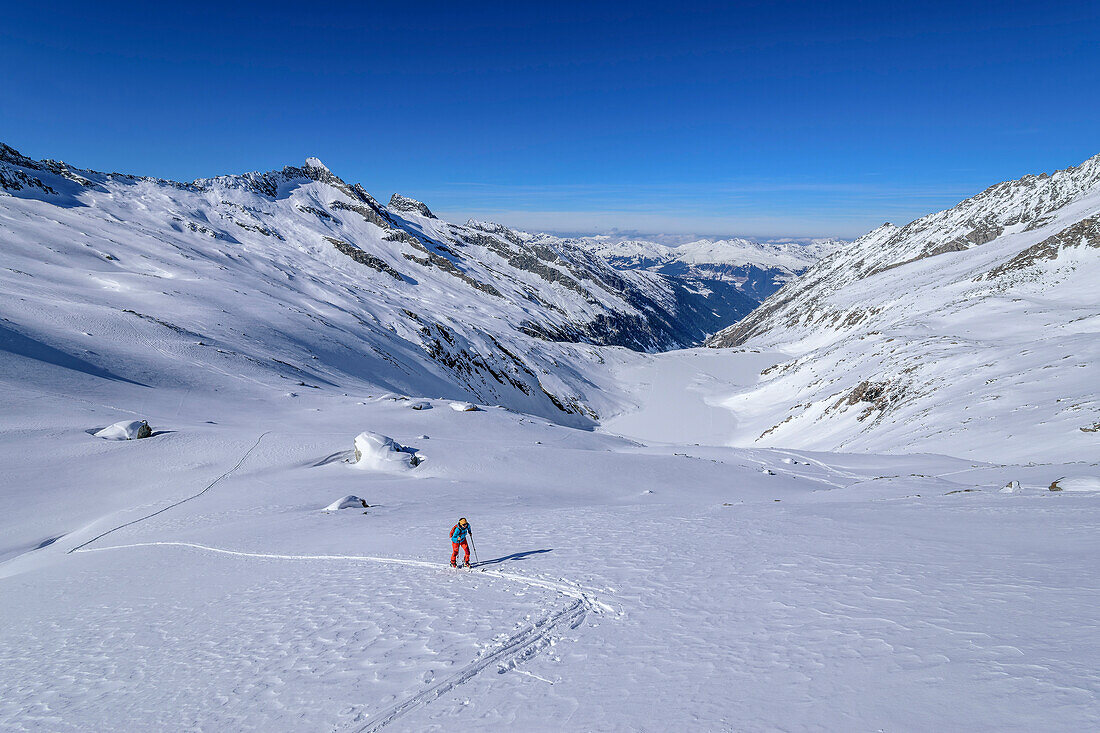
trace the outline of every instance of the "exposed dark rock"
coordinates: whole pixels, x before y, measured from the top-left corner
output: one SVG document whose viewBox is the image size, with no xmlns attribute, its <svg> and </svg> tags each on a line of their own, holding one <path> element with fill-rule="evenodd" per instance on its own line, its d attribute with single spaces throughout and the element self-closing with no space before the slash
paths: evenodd
<svg viewBox="0 0 1100 733">
<path fill-rule="evenodd" d="M 333 209 L 347 210 L 357 213 L 366 221 L 388 231 L 392 228 L 391 222 L 378 208 L 367 205 L 355 204 L 349 204 L 338 200 L 334 200 L 328 205 Z"/>
<path fill-rule="evenodd" d="M 902 401 L 907 393 L 904 386 L 888 382 L 878 383 L 863 381 L 832 405 L 831 410 L 864 403 L 868 406 L 856 417 L 860 421 L 865 420 L 878 410 L 880 419 L 888 409 Z"/>
<path fill-rule="evenodd" d="M 398 280 L 403 279 L 400 273 L 383 260 L 360 249 L 349 243 L 339 239 L 327 236 L 323 237 L 332 244 L 337 250 L 351 258 L 357 262 L 389 275 Z"/>
<path fill-rule="evenodd" d="M 381 207 L 367 203 L 363 205 L 347 204 L 337 200 L 329 204 L 331 208 L 350 210 L 360 214 L 364 220 L 377 226 L 384 230 L 383 239 L 407 244 L 423 253 L 423 258 L 407 253 L 402 254 L 406 259 L 426 267 L 434 266 L 458 278 L 478 290 L 497 297 L 503 297 L 499 291 L 491 285 L 480 281 L 463 271 L 449 259 L 431 250 L 415 235 L 398 227 L 394 223 Z"/>
<path fill-rule="evenodd" d="M 284 237 L 276 231 L 261 224 L 247 224 L 233 219 L 233 223 L 239 227 L 246 230 L 255 232 L 265 236 L 274 237 L 280 240 L 285 241 Z"/>
<path fill-rule="evenodd" d="M 328 220 L 339 224 L 339 221 L 325 210 L 306 205 L 300 205 L 296 208 L 304 213 L 309 213 L 320 218 Z"/>
<path fill-rule="evenodd" d="M 45 183 L 39 178 L 28 174 L 24 171 L 6 166 L 0 164 L 0 188 L 12 191 L 18 191 L 30 188 L 39 190 L 47 194 L 58 195 L 58 191 Z"/>
</svg>

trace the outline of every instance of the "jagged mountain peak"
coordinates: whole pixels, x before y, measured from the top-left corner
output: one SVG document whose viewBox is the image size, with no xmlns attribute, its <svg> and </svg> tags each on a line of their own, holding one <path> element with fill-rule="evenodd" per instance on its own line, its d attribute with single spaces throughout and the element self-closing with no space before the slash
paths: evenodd
<svg viewBox="0 0 1100 733">
<path fill-rule="evenodd" d="M 413 214 L 433 219 L 437 218 L 427 205 L 420 201 L 394 192 L 391 197 L 388 208 L 405 213 Z"/>
<path fill-rule="evenodd" d="M 304 168 L 316 168 L 331 172 L 327 166 L 317 157 L 308 157 L 304 163 Z"/>
<path fill-rule="evenodd" d="M 504 233 L 509 232 L 518 236 L 524 233 L 513 230 L 506 226 L 501 224 L 489 221 L 479 220 L 470 217 L 466 222 L 466 226 L 472 228 L 491 233 Z"/>
</svg>

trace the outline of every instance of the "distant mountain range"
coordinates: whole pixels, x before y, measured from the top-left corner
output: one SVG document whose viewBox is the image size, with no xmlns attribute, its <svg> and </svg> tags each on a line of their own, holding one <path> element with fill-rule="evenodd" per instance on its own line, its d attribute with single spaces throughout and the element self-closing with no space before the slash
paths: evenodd
<svg viewBox="0 0 1100 733">
<path fill-rule="evenodd" d="M 604 235 L 570 240 L 579 246 L 588 248 L 620 270 L 646 270 L 671 277 L 711 283 L 718 281 L 732 283 L 742 292 L 760 302 L 803 272 L 821 258 L 847 242 L 837 239 L 782 240 L 758 241 L 742 238 L 718 239 L 703 239 L 674 246 L 670 246 L 651 241 L 634 239 L 615 239 Z"/>
</svg>

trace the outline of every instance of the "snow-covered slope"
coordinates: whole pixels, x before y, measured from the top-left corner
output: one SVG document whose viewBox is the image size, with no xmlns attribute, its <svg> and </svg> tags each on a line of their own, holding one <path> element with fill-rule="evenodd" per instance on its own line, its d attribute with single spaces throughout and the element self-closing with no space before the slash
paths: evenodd
<svg viewBox="0 0 1100 733">
<path fill-rule="evenodd" d="M 739 323 L 711 339 L 710 346 L 779 349 L 792 355 L 792 360 L 767 371 L 760 385 L 729 400 L 742 425 L 736 440 L 769 445 L 884 451 L 936 451 L 1019 460 L 1034 455 L 1077 457 L 1096 451 L 1100 416 L 1100 160 L 1099 155 L 1074 168 L 998 184 L 948 210 L 929 215 L 900 228 L 886 224 L 826 258 Z"/>
<path fill-rule="evenodd" d="M 359 384 L 402 393 L 476 399 L 579 424 L 589 422 L 608 401 L 582 374 L 596 343 L 657 351 L 698 342 L 730 321 L 720 313 L 751 308 L 751 301 L 738 292 L 713 293 L 649 272 L 619 272 L 586 250 L 558 240 L 530 241 L 503 227 L 475 222 L 462 226 L 441 221 L 422 203 L 396 194 L 384 207 L 357 185 L 348 185 L 315 158 L 280 171 L 220 177 L 185 183 L 76 169 L 55 161 L 34 161 L 0 145 L 0 234 L 5 260 L 0 276 L 0 356 L 102 375 L 106 363 L 125 366 L 111 376 L 151 384 L 197 380 L 202 372 L 246 373 L 256 380 L 286 380 L 287 387 Z"/>
<path fill-rule="evenodd" d="M 262 383 L 143 386 L 102 378 L 90 390 L 45 370 L 19 381 L 0 371 L 0 727 L 15 731 L 263 730 L 268 731 L 665 731 L 686 729 L 754 731 L 914 730 L 1085 731 L 1100 726 L 1100 640 L 1095 631 L 1100 507 L 1095 492 L 1047 491 L 1061 475 L 1100 475 L 1100 465 L 995 466 L 940 456 L 859 456 L 723 447 L 724 415 L 708 425 L 706 395 L 754 377 L 766 355 L 699 349 L 633 357 L 642 367 L 623 377 L 644 419 L 613 426 L 635 436 L 679 420 L 693 431 L 666 430 L 654 441 L 569 428 L 497 407 L 459 413 L 440 400 L 361 399 L 326 386 L 291 399 Z M 388 436 L 423 460 L 399 472 L 351 463 L 362 431 Z M 449 530 L 462 515 L 472 522 L 478 569 L 451 571 Z M 87 433 L 139 411 L 155 431 L 145 440 L 107 441 Z"/>
<path fill-rule="evenodd" d="M 757 301 L 761 301 L 792 280 L 824 256 L 846 243 L 835 239 L 756 241 L 740 238 L 713 240 L 703 239 L 673 247 L 645 240 L 617 240 L 604 235 L 579 240 L 620 270 L 643 269 L 673 277 L 705 282 L 728 282 Z"/>
</svg>

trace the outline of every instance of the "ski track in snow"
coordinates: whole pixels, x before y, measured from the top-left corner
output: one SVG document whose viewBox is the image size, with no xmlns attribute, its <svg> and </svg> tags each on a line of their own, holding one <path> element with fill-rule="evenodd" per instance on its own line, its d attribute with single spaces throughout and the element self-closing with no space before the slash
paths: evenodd
<svg viewBox="0 0 1100 733">
<path fill-rule="evenodd" d="M 353 722 L 355 733 L 375 733 L 412 711 L 428 704 L 497 663 L 499 673 L 506 672 L 552 643 L 554 632 L 563 626 L 575 629 L 581 625 L 589 612 L 598 613 L 613 612 L 613 608 L 592 596 L 590 590 L 564 582 L 558 582 L 500 571 L 480 569 L 483 574 L 558 592 L 572 599 L 565 607 L 554 610 L 529 624 L 503 641 L 490 653 L 478 657 L 451 676 L 420 691 L 375 715 L 363 725 L 359 726 L 359 719 Z M 369 556 L 337 555 L 296 555 L 239 551 L 187 542 L 145 542 L 86 549 L 75 548 L 71 552 L 85 553 L 153 547 L 181 547 L 232 556 L 279 560 L 362 562 L 440 570 L 445 570 L 447 565 L 418 560 Z"/>
<path fill-rule="evenodd" d="M 597 610 L 595 606 L 589 606 L 585 598 L 578 598 L 565 607 L 536 621 L 510 637 L 492 653 L 476 659 L 454 675 L 408 698 L 377 715 L 364 726 L 355 729 L 356 733 L 373 733 L 380 730 L 412 710 L 422 707 L 469 680 L 479 673 L 495 663 L 499 663 L 498 673 L 504 673 L 520 662 L 531 657 L 545 646 L 551 643 L 554 630 L 564 624 L 573 629 L 581 626 L 589 610 Z"/>
<path fill-rule="evenodd" d="M 271 431 L 266 431 L 258 437 L 254 444 L 247 450 L 233 467 L 219 476 L 200 491 L 149 514 L 114 527 L 70 549 L 67 554 L 71 554 L 104 537 L 120 529 L 137 524 L 204 495 L 216 485 L 239 469 L 245 461 L 260 444 L 264 437 L 268 435 Z"/>
</svg>

